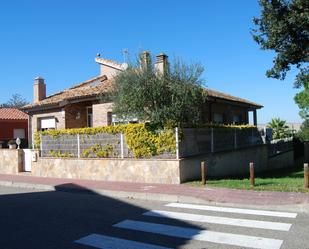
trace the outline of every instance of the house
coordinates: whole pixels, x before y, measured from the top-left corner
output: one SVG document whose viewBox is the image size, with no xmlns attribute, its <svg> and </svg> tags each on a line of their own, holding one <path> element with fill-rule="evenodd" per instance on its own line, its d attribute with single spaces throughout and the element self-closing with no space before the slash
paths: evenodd
<svg viewBox="0 0 309 249">
<path fill-rule="evenodd" d="M 28 115 L 25 113 L 15 108 L 0 108 L 0 140 L 3 147 L 6 147 L 9 140 L 19 138 L 23 140 L 27 140 L 28 134 Z M 24 141 L 24 144 L 27 145 L 27 141 Z"/>
<path fill-rule="evenodd" d="M 113 76 L 126 68 L 126 63 L 121 64 L 110 60 L 98 57 L 94 59 L 100 67 L 100 75 L 57 93 L 50 96 L 46 96 L 46 85 L 43 78 L 39 77 L 35 78 L 34 87 L 34 98 L 33 103 L 22 108 L 30 115 L 29 129 L 30 133 L 29 139 L 31 142 L 34 132 L 47 129 L 65 129 L 74 128 L 93 127 L 111 125 L 115 120 L 112 113 L 112 103 L 103 100 L 99 97 L 111 91 L 113 84 Z M 204 123 L 211 122 L 230 124 L 234 123 L 241 124 L 245 124 L 249 123 L 249 112 L 253 112 L 254 124 L 257 125 L 257 109 L 263 108 L 262 106 L 247 100 L 210 89 L 206 89 L 208 96 L 203 112 Z M 162 53 L 156 56 L 155 68 L 163 73 L 168 65 L 168 56 Z M 147 61 L 148 52 L 144 52 L 142 56 Z"/>
</svg>

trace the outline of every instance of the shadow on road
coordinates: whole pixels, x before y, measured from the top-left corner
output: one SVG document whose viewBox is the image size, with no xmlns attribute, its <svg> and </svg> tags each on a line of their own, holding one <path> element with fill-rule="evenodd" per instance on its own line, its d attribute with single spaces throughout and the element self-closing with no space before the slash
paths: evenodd
<svg viewBox="0 0 309 249">
<path fill-rule="evenodd" d="M 187 223 L 176 220 L 164 219 L 156 217 L 148 217 L 141 215 L 149 210 L 144 206 L 152 207 L 152 203 L 144 201 L 122 200 L 101 195 L 90 190 L 74 184 L 56 185 L 56 191 L 35 192 L 0 195 L 0 221 L 1 227 L 0 248 L 9 249 L 43 249 L 53 248 L 57 249 L 84 248 L 95 248 L 74 243 L 74 241 L 93 233 L 125 239 L 167 247 L 176 248 L 187 243 L 187 239 L 183 239 L 120 228 L 113 227 L 113 225 L 127 219 L 162 224 L 200 229 L 200 228 Z M 155 205 L 163 208 L 163 204 L 155 203 Z"/>
</svg>

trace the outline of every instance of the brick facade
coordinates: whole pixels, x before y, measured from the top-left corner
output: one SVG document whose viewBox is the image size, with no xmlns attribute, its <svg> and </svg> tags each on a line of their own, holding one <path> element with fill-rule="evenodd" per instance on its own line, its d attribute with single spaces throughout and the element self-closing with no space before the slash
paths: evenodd
<svg viewBox="0 0 309 249">
<path fill-rule="evenodd" d="M 82 102 L 80 103 L 79 103 L 68 105 L 65 108 L 65 127 L 66 129 L 77 128 L 83 128 L 87 127 L 87 107 L 91 107 L 93 103 L 89 102 Z"/>
<path fill-rule="evenodd" d="M 79 102 L 81 103 L 72 104 L 65 106 L 65 108 L 60 109 L 47 110 L 41 113 L 34 113 L 30 118 L 30 128 L 31 132 L 29 135 L 29 141 L 31 145 L 32 139 L 33 134 L 41 129 L 40 125 L 41 119 L 46 118 L 56 118 L 56 129 L 62 129 L 83 128 L 87 127 L 87 107 L 92 107 L 93 119 L 93 127 L 103 126 L 110 125 L 111 121 L 112 103 L 103 103 L 99 104 L 90 102 Z"/>
</svg>

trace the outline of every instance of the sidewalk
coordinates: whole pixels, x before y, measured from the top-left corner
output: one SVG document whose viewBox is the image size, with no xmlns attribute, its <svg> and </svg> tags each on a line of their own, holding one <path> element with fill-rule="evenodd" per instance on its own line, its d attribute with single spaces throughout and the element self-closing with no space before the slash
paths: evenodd
<svg viewBox="0 0 309 249">
<path fill-rule="evenodd" d="M 152 200 L 158 200 L 172 202 L 181 202 L 201 204 L 205 204 L 210 203 L 231 206 L 235 205 L 260 208 L 267 208 L 289 210 L 296 210 L 302 212 L 309 212 L 309 194 L 303 193 L 295 193 L 258 191 L 236 190 L 221 188 L 204 188 L 192 187 L 184 184 L 180 185 L 157 184 L 118 182 L 86 180 L 51 178 L 29 176 L 25 175 L 10 175 L 0 174 L 0 185 L 5 186 L 9 186 L 48 190 L 77 191 L 88 191 L 116 198 L 130 198 Z"/>
</svg>

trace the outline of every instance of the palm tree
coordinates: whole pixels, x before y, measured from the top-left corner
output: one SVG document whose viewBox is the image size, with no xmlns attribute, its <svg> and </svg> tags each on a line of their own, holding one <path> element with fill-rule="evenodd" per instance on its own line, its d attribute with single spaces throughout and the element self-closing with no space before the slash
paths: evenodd
<svg viewBox="0 0 309 249">
<path fill-rule="evenodd" d="M 280 139 L 288 137 L 292 134 L 291 133 L 288 126 L 286 125 L 286 121 L 279 118 L 274 118 L 268 123 L 267 127 L 273 129 L 273 139 Z"/>
</svg>

